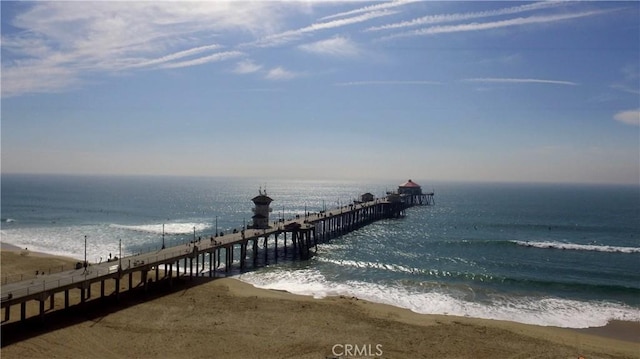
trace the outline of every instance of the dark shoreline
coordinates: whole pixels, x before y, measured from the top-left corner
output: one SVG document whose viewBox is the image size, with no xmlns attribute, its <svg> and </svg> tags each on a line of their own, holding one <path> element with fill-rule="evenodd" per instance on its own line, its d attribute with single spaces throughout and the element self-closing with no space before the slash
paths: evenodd
<svg viewBox="0 0 640 359">
<path fill-rule="evenodd" d="M 601 327 L 594 327 L 578 329 L 571 329 L 578 332 L 602 337 L 626 341 L 636 343 L 640 343 L 640 322 L 625 321 L 617 320 L 613 320 Z M 638 350 L 640 351 L 640 346 Z"/>
</svg>

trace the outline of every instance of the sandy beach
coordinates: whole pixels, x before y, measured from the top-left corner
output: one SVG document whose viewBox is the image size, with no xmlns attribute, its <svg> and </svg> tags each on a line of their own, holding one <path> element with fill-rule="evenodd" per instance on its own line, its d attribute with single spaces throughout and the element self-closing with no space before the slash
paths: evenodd
<svg viewBox="0 0 640 359">
<path fill-rule="evenodd" d="M 185 280 L 170 291 L 158 289 L 147 295 L 137 292 L 122 296 L 120 302 L 107 304 L 94 297 L 85 310 L 62 311 L 59 299 L 54 309 L 47 313 L 45 325 L 28 323 L 28 329 L 21 329 L 14 319 L 19 316 L 19 307 L 12 308 L 12 321 L 2 324 L 2 358 L 186 358 L 209 357 L 232 358 L 315 358 L 340 357 L 437 358 L 640 358 L 640 323 L 614 322 L 605 327 L 580 330 L 535 326 L 508 322 L 449 316 L 417 314 L 407 310 L 348 297 L 333 297 L 318 299 L 277 291 L 259 289 L 234 279 L 217 279 L 199 278 L 192 281 Z M 73 264 L 77 260 L 30 253 L 3 245 L 1 267 L 3 276 Z M 29 317 L 37 314 L 37 302 L 27 306 Z M 79 291 L 72 291 L 72 303 L 77 303 Z"/>
</svg>

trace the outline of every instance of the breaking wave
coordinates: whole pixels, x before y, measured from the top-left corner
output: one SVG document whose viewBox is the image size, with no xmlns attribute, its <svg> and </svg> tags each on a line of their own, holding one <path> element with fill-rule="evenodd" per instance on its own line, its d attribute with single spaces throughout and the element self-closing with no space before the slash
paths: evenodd
<svg viewBox="0 0 640 359">
<path fill-rule="evenodd" d="M 281 290 L 296 294 L 312 296 L 317 299 L 332 296 L 345 296 L 358 298 L 408 309 L 421 314 L 439 314 L 512 321 L 535 325 L 574 328 L 582 328 L 603 326 L 612 320 L 640 321 L 640 311 L 623 304 L 598 301 L 581 301 L 569 299 L 549 297 L 545 298 L 522 296 L 511 296 L 499 295 L 490 297 L 484 301 L 466 300 L 464 296 L 457 295 L 455 290 L 446 290 L 446 287 L 439 286 L 427 291 L 414 289 L 399 285 L 387 285 L 358 281 L 335 282 L 327 279 L 317 269 L 305 269 L 293 271 L 276 269 L 241 274 L 238 278 L 259 288 Z"/>
<path fill-rule="evenodd" d="M 543 241 L 539 242 L 533 241 L 521 241 L 515 240 L 509 242 L 528 247 L 548 249 L 573 250 L 590 251 L 617 253 L 640 253 L 640 248 L 636 247 L 607 246 L 591 244 L 584 244 L 566 243 L 550 241 Z"/>
</svg>

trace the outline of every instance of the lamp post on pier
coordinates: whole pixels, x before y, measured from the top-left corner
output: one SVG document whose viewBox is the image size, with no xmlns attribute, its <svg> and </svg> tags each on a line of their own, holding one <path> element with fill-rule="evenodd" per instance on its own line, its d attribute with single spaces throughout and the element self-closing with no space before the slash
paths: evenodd
<svg viewBox="0 0 640 359">
<path fill-rule="evenodd" d="M 219 236 L 218 235 L 218 216 L 216 216 L 215 219 L 215 237 Z"/>
</svg>

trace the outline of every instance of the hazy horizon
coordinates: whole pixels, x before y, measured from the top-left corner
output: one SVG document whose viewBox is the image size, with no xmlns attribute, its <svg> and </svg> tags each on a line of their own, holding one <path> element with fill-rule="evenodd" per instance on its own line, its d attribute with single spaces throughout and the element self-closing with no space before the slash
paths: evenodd
<svg viewBox="0 0 640 359">
<path fill-rule="evenodd" d="M 328 183 L 326 182 L 356 182 L 360 181 L 366 184 L 388 184 L 390 190 L 410 179 L 420 185 L 424 191 L 431 191 L 436 186 L 452 184 L 457 185 L 475 184 L 480 185 L 539 185 L 543 186 L 550 185 L 569 186 L 573 185 L 582 186 L 607 186 L 640 187 L 640 183 L 591 182 L 526 181 L 490 180 L 442 179 L 413 177 L 409 176 L 401 177 L 397 176 L 386 178 L 352 177 L 348 178 L 342 177 L 304 177 L 268 176 L 253 175 L 249 176 L 229 175 L 186 175 L 164 174 L 109 174 L 75 173 L 50 173 L 2 172 L 2 176 L 40 176 L 63 177 L 96 178 L 142 179 L 146 178 L 153 179 L 176 179 L 231 180 L 240 180 L 253 181 L 262 185 L 291 181 Z"/>
</svg>

